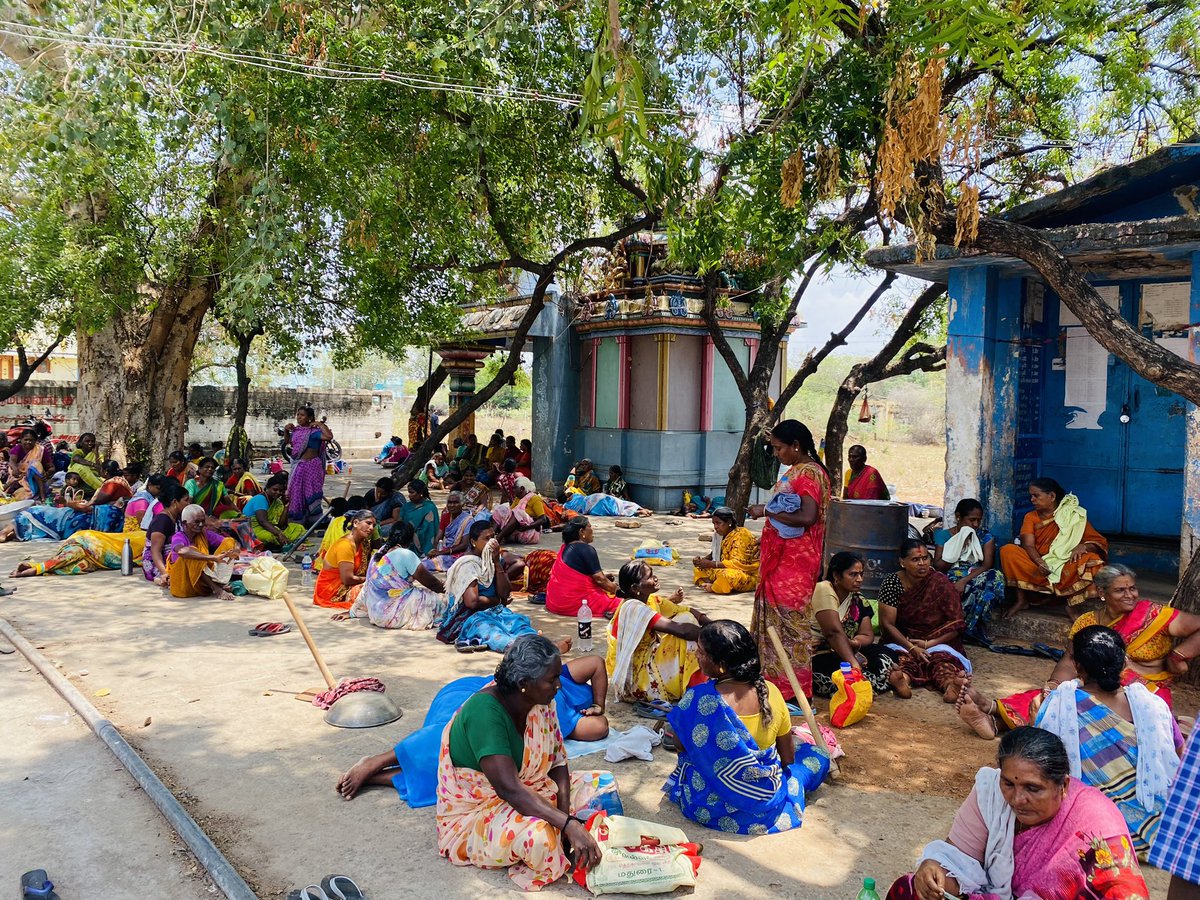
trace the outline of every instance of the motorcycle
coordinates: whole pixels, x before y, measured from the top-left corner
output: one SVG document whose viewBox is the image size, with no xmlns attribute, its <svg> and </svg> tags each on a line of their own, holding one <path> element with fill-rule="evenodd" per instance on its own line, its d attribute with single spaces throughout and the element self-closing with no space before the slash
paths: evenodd
<svg viewBox="0 0 1200 900">
<path fill-rule="evenodd" d="M 9 428 L 6 433 L 7 441 L 10 446 L 13 446 L 19 442 L 22 432 L 27 429 L 33 428 L 40 423 L 45 426 L 47 433 L 47 438 L 52 432 L 52 428 L 49 422 L 45 418 L 40 417 L 22 417 L 15 420 L 15 424 Z"/>
<path fill-rule="evenodd" d="M 287 424 L 281 424 L 276 426 L 275 430 L 280 439 L 279 449 L 281 457 L 288 463 L 294 462 L 291 443 L 291 436 Z M 343 452 L 340 444 L 335 440 L 329 440 L 326 445 L 326 457 L 328 461 L 335 461 L 342 458 Z M 326 423 L 326 417 L 322 416 L 320 420 L 321 425 Z"/>
</svg>

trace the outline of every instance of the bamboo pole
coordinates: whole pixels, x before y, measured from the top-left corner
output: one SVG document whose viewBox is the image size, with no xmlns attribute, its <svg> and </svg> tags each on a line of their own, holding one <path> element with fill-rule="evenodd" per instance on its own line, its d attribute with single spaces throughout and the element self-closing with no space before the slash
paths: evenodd
<svg viewBox="0 0 1200 900">
<path fill-rule="evenodd" d="M 289 593 L 285 591 L 283 598 L 321 673 L 329 689 L 336 688 L 336 681 L 319 652 L 307 627 L 290 597 Z"/>
<path fill-rule="evenodd" d="M 792 668 L 788 663 L 789 657 L 774 626 L 769 624 L 767 631 L 781 665 L 782 670 L 793 690 L 797 704 L 800 706 L 816 744 L 830 759 L 829 776 L 835 779 L 840 776 L 840 770 L 817 723 L 810 704 L 799 683 Z"/>
</svg>

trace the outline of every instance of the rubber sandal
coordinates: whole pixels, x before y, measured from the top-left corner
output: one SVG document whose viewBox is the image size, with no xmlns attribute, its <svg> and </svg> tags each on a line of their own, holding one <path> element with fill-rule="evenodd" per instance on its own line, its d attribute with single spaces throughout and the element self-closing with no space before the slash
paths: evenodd
<svg viewBox="0 0 1200 900">
<path fill-rule="evenodd" d="M 299 896 L 300 900 L 333 900 L 323 889 L 320 885 L 313 884 L 307 886 L 300 891 Z"/>
<path fill-rule="evenodd" d="M 1034 642 L 1031 646 L 1036 653 L 1052 661 L 1058 662 L 1063 656 L 1065 651 L 1059 649 L 1053 648 L 1046 644 L 1041 642 Z"/>
<path fill-rule="evenodd" d="M 638 702 L 634 704 L 633 710 L 634 714 L 640 717 L 654 719 L 665 719 L 674 707 L 669 702 L 662 700 L 656 700 L 649 702 Z"/>
<path fill-rule="evenodd" d="M 328 876 L 322 880 L 321 885 L 331 897 L 337 900 L 365 900 L 365 896 L 355 882 L 348 876 L 335 874 Z"/>
<path fill-rule="evenodd" d="M 16 588 L 8 588 L 0 587 L 0 597 L 10 596 L 16 592 Z"/>
<path fill-rule="evenodd" d="M 24 873 L 21 877 L 22 898 L 39 898 L 39 900 L 60 900 L 59 895 L 55 892 L 53 883 L 49 879 L 45 869 L 35 869 Z"/>
<path fill-rule="evenodd" d="M 477 638 L 471 639 L 471 643 L 473 652 L 487 652 L 491 649 L 487 643 L 481 639 Z"/>
<path fill-rule="evenodd" d="M 456 652 L 467 654 L 474 652 L 474 647 L 471 640 L 460 640 L 455 643 Z"/>
<path fill-rule="evenodd" d="M 530 603 L 543 606 L 546 604 L 546 593 L 543 591 L 532 595 L 528 598 Z"/>
<path fill-rule="evenodd" d="M 258 636 L 262 637 L 273 636 L 289 633 L 292 630 L 290 625 L 276 622 L 265 622 L 257 625 L 247 633 L 251 636 Z"/>
</svg>

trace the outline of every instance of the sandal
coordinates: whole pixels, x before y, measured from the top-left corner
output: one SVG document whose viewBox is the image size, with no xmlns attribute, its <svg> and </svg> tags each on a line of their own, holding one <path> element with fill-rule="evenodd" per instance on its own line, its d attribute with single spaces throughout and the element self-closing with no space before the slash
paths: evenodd
<svg viewBox="0 0 1200 900">
<path fill-rule="evenodd" d="M 60 900 L 59 895 L 55 892 L 53 883 L 49 879 L 45 869 L 36 869 L 24 873 L 21 877 L 22 900 L 29 898 L 39 898 L 39 900 Z"/>
<path fill-rule="evenodd" d="M 343 875 L 330 875 L 322 880 L 321 885 L 333 900 L 365 900 L 365 896 L 357 885 L 350 877 Z"/>
<path fill-rule="evenodd" d="M 530 603 L 543 606 L 546 604 L 546 593 L 543 591 L 531 595 L 528 599 Z"/>
<path fill-rule="evenodd" d="M 457 652 L 467 654 L 474 652 L 474 649 L 471 640 L 460 640 L 455 643 L 455 648 Z"/>
<path fill-rule="evenodd" d="M 673 709 L 673 705 L 664 700 L 656 700 L 648 702 L 638 702 L 633 705 L 633 713 L 639 717 L 664 720 Z"/>
<path fill-rule="evenodd" d="M 291 631 L 291 626 L 287 624 L 275 622 L 265 622 L 257 625 L 248 631 L 249 636 L 257 636 L 264 637 L 285 634 Z"/>
</svg>

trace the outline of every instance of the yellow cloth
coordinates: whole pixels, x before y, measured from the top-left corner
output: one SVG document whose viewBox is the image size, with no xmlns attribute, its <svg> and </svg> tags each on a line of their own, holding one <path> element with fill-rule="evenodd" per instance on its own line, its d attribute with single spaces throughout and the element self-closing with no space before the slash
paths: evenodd
<svg viewBox="0 0 1200 900">
<path fill-rule="evenodd" d="M 791 716 L 781 692 L 774 684 L 767 682 L 769 707 L 771 711 L 771 720 L 769 724 L 764 722 L 761 713 L 746 716 L 738 715 L 739 719 L 747 728 L 760 750 L 775 745 L 777 739 L 789 733 L 792 727 Z"/>
<path fill-rule="evenodd" d="M 1049 579 L 1050 584 L 1056 584 L 1061 578 L 1064 567 L 1070 560 L 1071 554 L 1083 539 L 1087 524 L 1087 511 L 1080 506 L 1077 496 L 1069 492 L 1061 500 L 1054 514 L 1054 520 L 1059 528 L 1059 532 L 1050 545 L 1049 552 L 1043 556 L 1043 560 L 1050 570 Z"/>
<path fill-rule="evenodd" d="M 644 700 L 666 700 L 673 703 L 679 701 L 699 669 L 694 644 L 678 637 L 652 630 L 654 623 L 661 617 L 680 623 L 698 624 L 686 605 L 677 604 L 656 594 L 651 596 L 645 605 L 657 614 L 645 628 L 633 652 L 629 678 L 625 688 L 616 687 L 620 699 L 625 701 Z M 628 599 L 615 614 L 609 628 L 609 638 L 606 659 L 606 668 L 610 676 L 615 671 L 621 615 L 626 604 L 642 602 Z"/>
<path fill-rule="evenodd" d="M 93 490 L 99 489 L 103 482 L 103 478 L 99 472 L 83 464 L 74 461 L 79 459 L 99 465 L 100 459 L 98 452 L 85 453 L 77 449 L 71 455 L 72 462 L 67 471 L 76 473 L 85 484 Z M 35 452 L 40 452 L 40 448 L 35 448 Z"/>
<path fill-rule="evenodd" d="M 714 594 L 753 592 L 757 587 L 760 561 L 759 540 L 749 529 L 738 526 L 721 540 L 721 568 L 709 569 L 694 568 L 694 584 L 699 585 L 709 584 Z"/>
<path fill-rule="evenodd" d="M 324 535 L 314 563 L 313 570 L 319 573 L 326 565 L 326 557 L 330 548 L 349 531 L 345 516 L 339 516 L 331 521 Z"/>
<path fill-rule="evenodd" d="M 525 511 L 533 520 L 546 514 L 546 510 L 543 499 L 537 494 L 532 494 L 525 505 Z"/>
<path fill-rule="evenodd" d="M 208 560 L 191 559 L 180 556 L 173 561 L 167 560 L 167 571 L 171 596 L 179 598 L 204 596 L 208 593 L 201 588 L 201 577 L 211 564 Z M 205 554 L 218 555 L 238 547 L 235 538 L 225 538 L 215 551 L 210 551 L 205 532 L 202 531 L 192 543 L 192 547 Z"/>
</svg>

